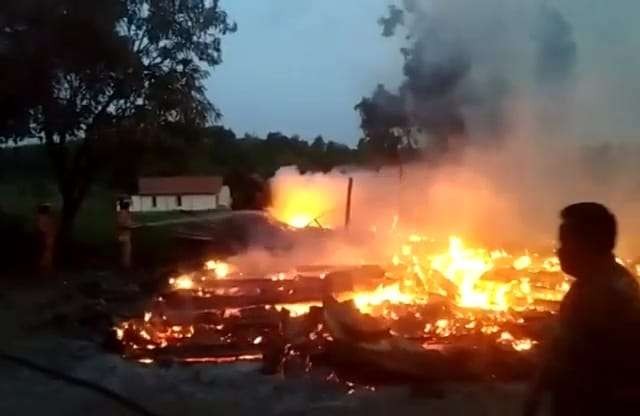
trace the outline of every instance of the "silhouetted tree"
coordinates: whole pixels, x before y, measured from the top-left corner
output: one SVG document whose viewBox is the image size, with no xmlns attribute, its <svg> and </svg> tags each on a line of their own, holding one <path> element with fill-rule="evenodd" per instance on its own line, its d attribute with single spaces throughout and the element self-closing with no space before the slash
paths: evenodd
<svg viewBox="0 0 640 416">
<path fill-rule="evenodd" d="M 355 107 L 361 118 L 361 128 L 366 135 L 361 141 L 360 147 L 364 150 L 366 145 L 366 152 L 376 158 L 394 162 L 398 160 L 401 141 L 400 131 L 407 125 L 406 115 L 402 98 L 386 90 L 382 84 L 378 86 L 371 98 L 363 98 Z"/>
<path fill-rule="evenodd" d="M 316 152 L 320 153 L 325 152 L 326 148 L 326 144 L 322 136 L 317 136 L 312 143 L 311 148 Z"/>
<path fill-rule="evenodd" d="M 206 97 L 203 82 L 208 75 L 206 67 L 221 63 L 221 36 L 236 30 L 217 0 L 112 0 L 90 1 L 62 0 L 5 0 L 0 3 L 0 123 L 0 139 L 16 141 L 36 137 L 46 144 L 63 202 L 60 235 L 63 242 L 70 236 L 74 220 L 101 164 L 109 163 L 98 150 L 100 143 L 126 137 L 131 140 L 155 138 L 168 130 L 170 134 L 178 129 L 187 138 L 197 134 L 197 127 L 219 118 L 219 112 Z"/>
</svg>

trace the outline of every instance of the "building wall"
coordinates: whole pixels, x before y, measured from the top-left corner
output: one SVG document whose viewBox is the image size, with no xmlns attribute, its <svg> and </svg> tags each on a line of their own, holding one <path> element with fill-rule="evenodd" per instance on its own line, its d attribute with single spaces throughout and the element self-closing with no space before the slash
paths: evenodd
<svg viewBox="0 0 640 416">
<path fill-rule="evenodd" d="M 187 211 L 193 211 L 212 210 L 218 208 L 217 199 L 218 195 L 183 195 L 180 197 L 176 195 L 163 195 L 155 196 L 155 206 L 153 196 L 145 195 L 133 195 L 131 198 L 132 202 L 131 207 L 131 212 L 157 212 L 182 210 Z M 178 205 L 178 198 L 181 198 L 181 205 Z"/>
<path fill-rule="evenodd" d="M 216 195 L 187 195 L 182 197 L 182 206 L 180 209 L 191 211 L 211 210 L 217 208 L 216 199 Z"/>
<path fill-rule="evenodd" d="M 229 210 L 232 206 L 232 199 L 230 189 L 228 186 L 223 186 L 220 191 L 220 192 L 217 196 L 217 202 L 218 208 L 229 208 Z"/>
</svg>

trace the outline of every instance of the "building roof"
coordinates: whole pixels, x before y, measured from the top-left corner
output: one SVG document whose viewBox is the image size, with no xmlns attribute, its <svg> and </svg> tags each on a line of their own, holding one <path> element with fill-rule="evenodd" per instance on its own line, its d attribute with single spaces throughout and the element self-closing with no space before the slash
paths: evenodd
<svg viewBox="0 0 640 416">
<path fill-rule="evenodd" d="M 216 176 L 177 176 L 175 177 L 149 177 L 139 178 L 138 183 L 138 193 L 141 195 L 177 195 L 210 194 L 218 194 L 223 186 L 223 181 L 222 177 Z"/>
</svg>

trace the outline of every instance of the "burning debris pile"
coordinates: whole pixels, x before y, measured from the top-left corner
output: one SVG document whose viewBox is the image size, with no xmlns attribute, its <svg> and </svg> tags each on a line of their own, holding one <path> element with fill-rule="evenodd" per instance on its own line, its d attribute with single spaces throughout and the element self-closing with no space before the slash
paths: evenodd
<svg viewBox="0 0 640 416">
<path fill-rule="evenodd" d="M 266 372 L 275 372 L 297 363 L 306 370 L 315 362 L 328 362 L 342 367 L 351 365 L 401 377 L 439 379 L 464 378 L 502 375 L 506 377 L 522 376 L 535 361 L 537 348 L 545 340 L 545 328 L 571 283 L 560 271 L 557 259 L 530 253 L 514 255 L 505 251 L 466 247 L 461 238 L 451 237 L 445 247 L 424 236 L 411 235 L 385 266 L 309 266 L 258 276 L 245 273 L 241 265 L 209 260 L 201 270 L 171 278 L 166 292 L 156 297 L 144 317 L 121 322 L 115 329 L 125 357 L 145 362 L 166 361 L 226 363 L 241 360 L 263 360 Z"/>
</svg>

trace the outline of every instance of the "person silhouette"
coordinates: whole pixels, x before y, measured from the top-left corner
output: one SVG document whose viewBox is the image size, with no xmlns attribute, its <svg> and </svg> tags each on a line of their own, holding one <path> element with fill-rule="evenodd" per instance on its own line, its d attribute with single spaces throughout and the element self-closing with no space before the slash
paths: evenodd
<svg viewBox="0 0 640 416">
<path fill-rule="evenodd" d="M 542 367 L 526 402 L 524 414 L 530 416 L 537 414 L 543 391 L 548 390 L 550 394 L 552 414 L 565 416 L 578 415 L 635 415 L 640 414 L 640 400 L 639 365 L 634 364 L 640 347 L 640 287 L 634 276 L 617 261 L 613 253 L 617 236 L 617 223 L 613 214 L 603 205 L 591 202 L 572 204 L 562 210 L 557 253 L 563 272 L 575 278 L 573 285 L 561 303 L 556 331 L 545 352 Z"/>
</svg>

